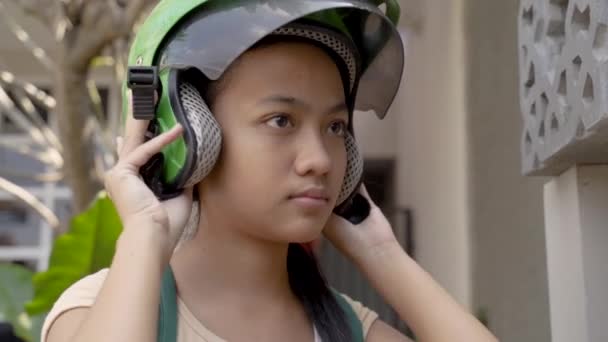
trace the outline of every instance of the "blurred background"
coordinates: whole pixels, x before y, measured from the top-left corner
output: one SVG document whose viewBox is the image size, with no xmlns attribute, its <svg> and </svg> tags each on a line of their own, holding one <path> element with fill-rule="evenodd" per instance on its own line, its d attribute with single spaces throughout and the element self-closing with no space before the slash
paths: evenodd
<svg viewBox="0 0 608 342">
<path fill-rule="evenodd" d="M 457 300 L 477 315 L 503 341 L 551 342 L 543 194 L 544 176 L 523 176 L 520 147 L 523 125 L 519 102 L 518 18 L 520 3 L 514 0 L 402 0 L 401 32 L 406 42 L 406 67 L 401 89 L 387 118 L 381 122 L 366 112 L 355 116 L 356 134 L 366 159 L 366 179 L 370 193 L 393 222 L 394 228 L 404 247 Z M 8 322 L 23 340 L 37 340 L 36 326 L 62 287 L 50 284 L 62 274 L 71 274 L 58 282 L 65 284 L 98 268 L 86 246 L 103 245 L 105 210 L 102 196 L 91 209 L 89 205 L 101 188 L 100 175 L 116 160 L 112 152 L 121 108 L 120 83 L 123 79 L 128 43 L 139 17 L 155 1 L 123 0 L 104 1 L 0 0 L 0 264 L 0 321 Z M 331 283 L 378 311 L 382 317 L 401 329 L 408 330 L 354 269 L 327 244 L 321 245 L 321 261 Z M 79 260 L 79 270 L 70 269 L 67 261 Z M 56 240 L 68 231 L 73 239 Z M 63 245 L 72 252 L 52 251 Z M 78 221 L 71 219 L 89 208 Z M 35 295 L 38 300 L 24 307 Z"/>
</svg>

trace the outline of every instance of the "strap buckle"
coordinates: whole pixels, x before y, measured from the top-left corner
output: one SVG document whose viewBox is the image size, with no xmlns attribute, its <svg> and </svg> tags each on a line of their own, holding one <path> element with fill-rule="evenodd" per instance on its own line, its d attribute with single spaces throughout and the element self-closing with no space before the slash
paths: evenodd
<svg viewBox="0 0 608 342">
<path fill-rule="evenodd" d="M 156 104 L 155 96 L 159 86 L 158 68 L 155 65 L 150 67 L 129 67 L 127 77 L 127 85 L 132 91 L 132 97 L 133 115 L 136 120 L 151 120 L 155 118 Z"/>
</svg>

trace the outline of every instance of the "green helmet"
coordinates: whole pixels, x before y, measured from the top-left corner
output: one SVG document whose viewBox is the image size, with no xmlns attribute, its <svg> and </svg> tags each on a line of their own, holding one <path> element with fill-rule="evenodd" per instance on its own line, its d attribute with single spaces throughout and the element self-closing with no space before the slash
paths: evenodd
<svg viewBox="0 0 608 342">
<path fill-rule="evenodd" d="M 379 0 L 162 0 L 139 29 L 131 48 L 128 61 L 130 69 L 123 95 L 125 100 L 127 87 L 132 87 L 135 118 L 152 119 L 150 129 L 155 135 L 167 131 L 179 122 L 184 128 L 184 134 L 140 170 L 148 186 L 161 198 L 172 197 L 182 189 L 200 182 L 214 167 L 221 149 L 221 131 L 192 76 L 194 72 L 210 81 L 218 80 L 234 60 L 261 40 L 269 36 L 289 36 L 308 41 L 325 49 L 334 57 L 343 77 L 348 104 L 351 110 L 374 111 L 379 118 L 384 117 L 397 92 L 402 76 L 404 60 L 403 43 L 395 26 L 399 15 L 397 0 L 386 0 L 386 14 L 379 9 Z M 353 137 L 351 125 L 346 141 L 348 159 L 345 179 L 337 204 L 341 204 L 351 197 L 361 180 L 363 161 Z M 154 105 L 154 91 L 159 92 L 158 103 Z"/>
</svg>

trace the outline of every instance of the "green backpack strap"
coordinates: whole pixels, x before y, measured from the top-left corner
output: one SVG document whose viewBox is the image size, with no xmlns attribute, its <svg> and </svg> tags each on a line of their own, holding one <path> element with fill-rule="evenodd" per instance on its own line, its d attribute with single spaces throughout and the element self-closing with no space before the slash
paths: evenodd
<svg viewBox="0 0 608 342">
<path fill-rule="evenodd" d="M 157 342 L 177 342 L 177 295 L 175 279 L 171 268 L 169 265 L 163 274 L 161 288 L 161 295 L 159 311 L 158 332 Z M 332 292 L 336 300 L 346 315 L 347 323 L 350 329 L 353 342 L 364 342 L 363 329 L 362 325 L 360 321 L 352 307 L 340 293 L 332 289 Z"/>
<path fill-rule="evenodd" d="M 333 294 L 336 300 L 346 315 L 347 323 L 350 329 L 353 342 L 365 342 L 363 331 L 363 327 L 361 322 L 352 307 L 340 293 L 332 289 Z"/>
<path fill-rule="evenodd" d="M 177 320 L 178 316 L 177 311 L 177 302 L 176 285 L 174 276 L 171 268 L 169 265 L 163 274 L 161 286 L 161 294 L 159 311 L 158 332 L 157 342 L 177 342 Z"/>
</svg>

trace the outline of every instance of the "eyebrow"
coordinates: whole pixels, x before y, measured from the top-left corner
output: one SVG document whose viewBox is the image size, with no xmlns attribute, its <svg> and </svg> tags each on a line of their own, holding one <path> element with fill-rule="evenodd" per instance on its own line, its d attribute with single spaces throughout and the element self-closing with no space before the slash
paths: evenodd
<svg viewBox="0 0 608 342">
<path fill-rule="evenodd" d="M 260 104 L 282 104 L 292 106 L 303 107 L 309 109 L 311 106 L 305 102 L 292 96 L 278 95 L 273 95 L 263 99 L 258 102 Z M 325 115 L 329 115 L 335 113 L 348 111 L 348 107 L 344 101 L 342 101 L 334 105 L 329 108 L 325 113 Z"/>
</svg>

